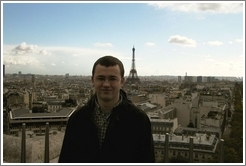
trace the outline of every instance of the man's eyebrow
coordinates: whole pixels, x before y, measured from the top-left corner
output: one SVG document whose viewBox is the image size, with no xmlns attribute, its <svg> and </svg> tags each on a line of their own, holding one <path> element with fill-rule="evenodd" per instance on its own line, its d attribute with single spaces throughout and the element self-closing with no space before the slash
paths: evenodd
<svg viewBox="0 0 246 166">
<path fill-rule="evenodd" d="M 119 77 L 115 75 L 103 76 L 105 75 L 103 75 L 98 75 L 95 77 Z"/>
</svg>

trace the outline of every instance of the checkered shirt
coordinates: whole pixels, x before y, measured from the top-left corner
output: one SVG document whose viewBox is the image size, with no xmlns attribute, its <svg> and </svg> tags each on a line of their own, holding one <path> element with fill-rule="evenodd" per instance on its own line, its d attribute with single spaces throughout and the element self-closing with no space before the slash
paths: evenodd
<svg viewBox="0 0 246 166">
<path fill-rule="evenodd" d="M 106 131 L 107 128 L 109 124 L 111 112 L 113 111 L 110 111 L 110 114 L 107 114 L 103 113 L 103 112 L 96 99 L 96 105 L 94 109 L 94 115 L 93 113 L 94 119 L 94 121 L 97 126 L 97 133 L 100 145 L 100 149 L 102 145 L 103 144 Z M 119 101 L 114 107 L 118 106 L 122 101 L 122 97 L 120 95 L 120 99 Z"/>
</svg>

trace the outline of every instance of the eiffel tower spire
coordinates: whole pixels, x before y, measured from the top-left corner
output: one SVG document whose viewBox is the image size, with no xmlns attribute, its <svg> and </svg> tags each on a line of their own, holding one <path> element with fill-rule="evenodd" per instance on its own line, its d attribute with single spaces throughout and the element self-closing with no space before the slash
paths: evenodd
<svg viewBox="0 0 246 166">
<path fill-rule="evenodd" d="M 133 44 L 132 53 L 132 66 L 128 77 L 126 81 L 126 84 L 141 84 L 140 79 L 138 77 L 136 68 L 135 63 L 135 49 Z"/>
</svg>

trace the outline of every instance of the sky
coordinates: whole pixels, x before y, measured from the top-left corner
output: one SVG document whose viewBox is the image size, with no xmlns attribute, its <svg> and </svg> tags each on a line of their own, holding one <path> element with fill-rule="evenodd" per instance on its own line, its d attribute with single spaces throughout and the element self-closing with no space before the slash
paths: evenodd
<svg viewBox="0 0 246 166">
<path fill-rule="evenodd" d="M 106 55 L 111 55 L 118 58 L 123 62 L 125 69 L 125 76 L 128 76 L 132 67 L 133 47 L 135 48 L 135 65 L 138 76 L 164 75 L 191 76 L 229 76 L 244 77 L 245 61 L 245 25 L 244 21 L 245 9 L 245 1 L 196 1 L 195 3 L 190 1 L 141 1 L 121 1 L 111 2 L 91 1 L 77 2 L 66 1 L 42 2 L 1 1 L 1 63 L 5 65 L 5 73 L 13 74 L 12 73 L 52 75 L 91 75 L 92 67 L 95 61 L 99 58 Z"/>
</svg>

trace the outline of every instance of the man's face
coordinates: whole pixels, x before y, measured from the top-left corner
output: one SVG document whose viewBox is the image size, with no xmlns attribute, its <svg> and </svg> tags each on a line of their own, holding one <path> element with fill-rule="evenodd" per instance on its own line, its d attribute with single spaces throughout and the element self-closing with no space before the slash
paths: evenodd
<svg viewBox="0 0 246 166">
<path fill-rule="evenodd" d="M 95 91 L 95 92 L 97 95 L 98 100 L 104 102 L 117 102 L 119 98 L 119 92 L 124 83 L 124 78 L 122 78 L 120 73 L 120 69 L 118 65 L 106 67 L 99 64 L 95 67 L 95 70 L 94 75 L 91 80 L 93 85 L 94 85 Z"/>
</svg>

